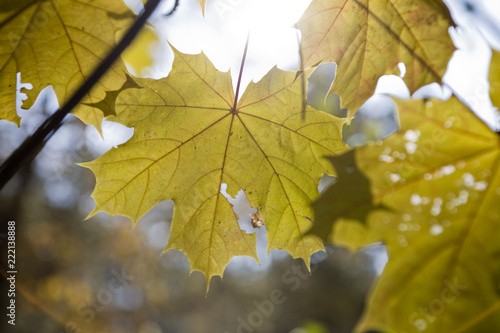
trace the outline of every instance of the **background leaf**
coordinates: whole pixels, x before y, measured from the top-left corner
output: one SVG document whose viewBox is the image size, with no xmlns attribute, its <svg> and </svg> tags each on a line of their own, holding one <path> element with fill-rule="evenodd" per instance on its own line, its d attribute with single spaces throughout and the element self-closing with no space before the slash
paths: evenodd
<svg viewBox="0 0 500 333">
<path fill-rule="evenodd" d="M 454 49 L 448 30 L 453 23 L 449 11 L 442 1 L 400 1 L 378 0 L 313 0 L 311 4 L 297 24 L 302 33 L 303 62 L 306 68 L 321 62 L 334 62 L 338 64 L 335 80 L 331 86 L 330 93 L 340 94 L 343 107 L 348 108 L 351 115 L 373 94 L 379 77 L 385 74 L 399 74 L 398 63 L 403 62 L 406 66 L 406 74 L 404 80 L 411 92 L 431 82 L 440 82 Z"/>
<path fill-rule="evenodd" d="M 133 68 L 133 72 L 136 76 L 145 77 L 150 73 L 148 71 L 154 63 L 152 53 L 154 49 L 159 43 L 160 39 L 154 30 L 148 26 L 145 26 L 139 33 L 131 44 L 122 54 L 122 58 L 127 64 Z"/>
<path fill-rule="evenodd" d="M 26 92 L 28 97 L 23 106 L 29 108 L 34 102 L 40 91 L 48 85 L 52 85 L 61 106 L 115 45 L 115 36 L 116 32 L 132 23 L 135 16 L 121 0 L 44 0 L 40 1 L 26 0 L 9 3 L 0 14 L 0 92 L 0 118 L 19 123 L 15 107 L 16 73 L 21 72 L 23 82 L 30 82 L 34 88 Z M 123 73 L 123 65 L 110 69 L 104 79 L 97 84 L 84 101 L 88 103 L 96 103 L 104 97 L 105 91 L 118 89 L 125 80 Z M 103 115 L 100 111 L 81 104 L 73 113 L 86 123 L 94 126 L 100 130 Z"/>
<path fill-rule="evenodd" d="M 411 332 L 472 332 L 495 331 L 500 329 L 500 238 L 500 206 L 500 138 L 454 97 L 446 102 L 413 100 L 398 102 L 401 120 L 401 131 L 379 144 L 374 144 L 360 149 L 355 153 L 358 166 L 371 182 L 375 201 L 389 207 L 394 212 L 376 212 L 369 216 L 368 225 L 387 245 L 390 259 L 371 296 L 367 310 L 358 327 L 359 331 L 370 329 Z M 344 241 L 349 243 L 350 234 L 344 233 Z M 359 245 L 359 236 L 354 236 L 353 243 Z"/>
<path fill-rule="evenodd" d="M 220 193 L 222 183 L 227 184 L 227 192 L 233 196 L 243 188 L 252 206 L 259 207 L 268 233 L 268 249 L 285 249 L 295 258 L 302 257 L 309 265 L 310 255 L 324 247 L 318 237 L 302 235 L 310 228 L 312 212 L 310 203 L 319 196 L 317 186 L 323 173 L 334 174 L 334 169 L 324 156 L 340 153 L 348 148 L 342 141 L 341 128 L 345 121 L 307 107 L 304 123 L 302 119 L 302 85 L 295 72 L 284 72 L 275 68 L 258 83 L 251 83 L 236 107 L 229 73 L 218 72 L 204 55 L 193 56 L 176 53 L 172 71 L 167 78 L 160 80 L 136 80 L 144 89 L 139 90 L 129 89 L 120 94 L 117 103 L 117 118 L 109 117 L 135 129 L 135 137 L 117 149 L 113 149 L 95 161 L 85 164 L 96 174 L 97 184 L 93 196 L 98 204 L 93 213 L 100 211 L 127 216 L 136 221 L 160 201 L 171 199 L 175 202 L 174 214 L 168 249 L 176 248 L 186 253 L 193 270 L 201 270 L 209 280 L 213 275 L 220 275 L 231 258 L 236 255 L 246 255 L 256 258 L 254 235 L 247 235 L 240 229 L 230 204 Z"/>
</svg>

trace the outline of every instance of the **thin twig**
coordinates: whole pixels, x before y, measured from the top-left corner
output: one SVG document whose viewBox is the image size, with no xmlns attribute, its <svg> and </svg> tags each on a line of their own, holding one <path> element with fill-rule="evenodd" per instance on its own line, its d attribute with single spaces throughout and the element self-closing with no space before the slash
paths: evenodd
<svg viewBox="0 0 500 333">
<path fill-rule="evenodd" d="M 298 27 L 295 25 L 297 41 L 298 45 L 299 57 L 299 68 L 298 68 L 301 78 L 301 90 L 302 96 L 301 94 L 302 99 L 301 104 L 301 118 L 303 122 L 305 119 L 307 103 L 307 97 L 305 77 L 303 60 L 304 60 L 301 40 L 301 36 L 300 36 Z"/>
<path fill-rule="evenodd" d="M 120 42 L 108 55 L 89 77 L 71 97 L 63 107 L 58 110 L 48 118 L 44 122 L 39 128 L 19 146 L 0 167 L 0 191 L 24 163 L 31 162 L 44 145 L 57 130 L 61 125 L 64 118 L 88 93 L 120 56 L 123 51 L 127 48 L 141 29 L 158 5 L 161 0 L 149 0 L 146 4 L 143 12 L 137 19 Z"/>
<path fill-rule="evenodd" d="M 176 11 L 179 4 L 179 0 L 175 0 L 174 6 L 173 7 L 169 12 L 164 15 L 165 16 L 169 16 L 171 15 Z"/>
</svg>

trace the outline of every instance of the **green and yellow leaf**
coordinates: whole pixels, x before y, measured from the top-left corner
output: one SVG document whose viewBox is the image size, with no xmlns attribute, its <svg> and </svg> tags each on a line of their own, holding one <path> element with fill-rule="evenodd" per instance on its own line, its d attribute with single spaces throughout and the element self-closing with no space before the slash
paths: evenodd
<svg viewBox="0 0 500 333">
<path fill-rule="evenodd" d="M 302 40 L 303 60 L 305 68 L 321 62 L 334 62 L 338 64 L 335 80 L 329 92 L 340 95 L 343 107 L 348 108 L 351 116 L 373 94 L 379 77 L 385 74 L 399 74 L 398 63 L 403 62 L 406 66 L 406 74 L 404 80 L 411 92 L 431 82 L 440 82 L 454 49 L 452 41 L 447 30 L 453 23 L 448 10 L 442 1 L 372 0 L 314 0 L 298 23 L 298 27 L 302 32 Z"/>
<path fill-rule="evenodd" d="M 22 82 L 30 82 L 34 88 L 26 92 L 29 98 L 24 102 L 24 107 L 29 108 L 34 102 L 40 91 L 48 85 L 52 85 L 61 106 L 65 102 L 107 54 L 115 44 L 115 35 L 117 31 L 131 24 L 134 18 L 133 14 L 121 0 L 24 0 L 2 2 L 0 12 L 0 118 L 19 124 L 20 119 L 16 115 L 15 97 L 16 87 L 16 72 L 22 72 Z M 125 80 L 122 67 L 109 69 L 105 78 L 98 83 L 83 102 L 96 103 L 103 98 L 106 90 L 114 90 L 119 88 Z M 81 104 L 73 113 L 85 122 L 100 129 L 103 115 L 99 110 Z"/>
<path fill-rule="evenodd" d="M 418 100 L 398 102 L 402 129 L 379 144 L 373 144 L 356 150 L 357 165 L 370 181 L 375 202 L 388 207 L 391 211 L 378 211 L 370 214 L 362 235 L 352 233 L 352 227 L 335 228 L 340 234 L 334 236 L 353 247 L 359 246 L 362 238 L 373 242 L 375 234 L 387 245 L 390 260 L 371 294 L 365 314 L 358 326 L 359 332 L 371 329 L 392 332 L 491 332 L 500 330 L 500 205 L 500 136 L 493 132 L 454 97 L 445 102 L 436 101 L 428 102 Z M 362 224 L 349 222 L 359 228 Z"/>
<path fill-rule="evenodd" d="M 227 184 L 227 192 L 233 196 L 243 188 L 252 206 L 259 207 L 268 234 L 268 250 L 285 249 L 295 258 L 302 257 L 309 265 L 310 255 L 323 248 L 321 240 L 315 236 L 303 234 L 311 227 L 312 208 L 310 203 L 319 196 L 317 188 L 321 175 L 334 173 L 334 169 L 325 156 L 338 154 L 348 149 L 342 140 L 341 129 L 345 121 L 308 107 L 303 121 L 302 106 L 303 94 L 301 80 L 295 80 L 296 73 L 273 69 L 259 83 L 251 83 L 236 105 L 229 73 L 218 72 L 204 55 L 186 55 L 176 52 L 172 71 L 167 78 L 159 80 L 141 79 L 136 80 L 143 90 L 127 89 L 120 94 L 116 103 L 116 117 L 109 118 L 136 129 L 132 140 L 85 165 L 96 174 L 97 182 L 93 196 L 96 201 L 95 213 L 105 211 L 112 215 L 124 215 L 136 221 L 162 200 L 174 200 L 175 206 L 169 242 L 166 249 L 179 249 L 187 255 L 192 269 L 202 271 L 208 279 L 215 275 L 220 275 L 231 258 L 236 255 L 246 255 L 256 258 L 254 235 L 245 234 L 238 226 L 238 219 L 227 200 L 220 192 L 222 184 Z"/>
</svg>

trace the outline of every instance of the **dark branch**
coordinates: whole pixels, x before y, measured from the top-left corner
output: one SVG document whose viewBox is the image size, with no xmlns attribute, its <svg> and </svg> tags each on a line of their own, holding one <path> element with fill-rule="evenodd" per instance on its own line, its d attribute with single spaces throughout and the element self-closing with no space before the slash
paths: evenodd
<svg viewBox="0 0 500 333">
<path fill-rule="evenodd" d="M 165 16 L 169 16 L 173 14 L 177 9 L 179 4 L 179 0 L 175 0 L 174 6 L 173 7 L 169 12 L 164 15 Z"/>
<path fill-rule="evenodd" d="M 35 132 L 35 133 L 26 139 L 17 150 L 13 152 L 9 158 L 0 166 L 0 191 L 23 164 L 31 162 L 44 145 L 57 130 L 61 125 L 64 118 L 85 96 L 107 71 L 120 56 L 121 54 L 130 44 L 146 22 L 149 17 L 156 8 L 161 0 L 150 0 L 146 3 L 144 11 L 137 19 L 120 42 L 94 71 L 91 75 L 88 80 L 84 82 L 63 107 L 58 110 L 48 118 L 44 122 Z"/>
</svg>

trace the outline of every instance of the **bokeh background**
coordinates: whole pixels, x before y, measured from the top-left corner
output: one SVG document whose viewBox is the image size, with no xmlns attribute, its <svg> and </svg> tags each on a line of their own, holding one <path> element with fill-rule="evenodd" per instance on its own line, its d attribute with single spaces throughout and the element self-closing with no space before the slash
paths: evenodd
<svg viewBox="0 0 500 333">
<path fill-rule="evenodd" d="M 17 308 L 16 327 L 8 326 L 5 319 L 0 320 L 0 332 L 34 332 L 67 333 L 71 332 L 152 333 L 181 332 L 282 332 L 299 333 L 350 332 L 361 315 L 369 291 L 383 270 L 387 257 L 383 244 L 375 244 L 357 253 L 331 246 L 313 256 L 312 274 L 308 273 L 302 260 L 294 260 L 285 252 L 275 250 L 265 257 L 265 227 L 258 230 L 260 265 L 249 258 L 234 258 L 226 269 L 223 279 L 214 278 L 206 295 L 206 282 L 201 272 L 190 273 L 189 264 L 184 254 L 174 250 L 161 254 L 168 241 L 173 202 L 162 202 L 135 225 L 126 218 L 100 213 L 85 221 L 94 204 L 90 196 L 95 184 L 93 173 L 75 164 L 95 159 L 111 147 L 124 143 L 133 133 L 133 129 L 104 121 L 103 137 L 71 115 L 31 165 L 23 167 L 0 193 L 0 263 L 6 268 L 6 221 L 16 220 Z M 248 29 L 252 28 L 249 57 L 243 81 L 257 80 L 273 66 L 294 71 L 297 67 L 297 32 L 291 27 L 310 2 L 306 0 L 246 1 L 226 1 L 233 9 L 222 12 L 215 6 L 226 0 L 209 1 L 204 21 L 196 0 L 181 0 L 173 15 L 166 16 L 174 1 L 166 1 L 151 20 L 155 27 L 144 33 L 135 48 L 128 51 L 124 57 L 134 75 L 159 78 L 166 75 L 171 67 L 172 55 L 171 46 L 185 53 L 205 52 L 220 70 L 237 72 Z M 449 30 L 458 49 L 444 80 L 493 127 L 497 126 L 496 112 L 489 101 L 487 75 L 491 47 L 500 49 L 500 7 L 496 0 L 473 1 L 447 0 L 458 26 Z M 408 92 L 398 76 L 381 78 L 375 95 L 360 111 L 344 132 L 345 141 L 352 146 L 380 139 L 397 130 L 397 118 L 390 94 L 408 99 Z M 10 123 L 0 121 L 0 161 L 2 161 L 58 107 L 49 86 L 31 110 L 17 109 L 23 121 L 20 129 Z M 342 118 L 347 112 L 341 109 L 338 96 L 324 97 L 335 75 L 335 64 L 323 64 L 309 80 L 308 104 Z M 445 97 L 451 92 L 436 85 L 417 92 L 418 97 L 433 95 Z M 244 212 L 249 209 L 243 195 L 236 199 L 238 209 Z M 249 218 L 242 212 L 241 227 L 248 231 Z M 1 317 L 5 318 L 6 297 L 1 295 Z M 135 11 L 140 11 L 140 1 L 126 1 Z M 8 288 L 3 278 L 0 285 L 3 294 Z M 336 180 L 324 178 L 321 188 Z M 278 294 L 279 304 L 269 305 Z"/>
</svg>

